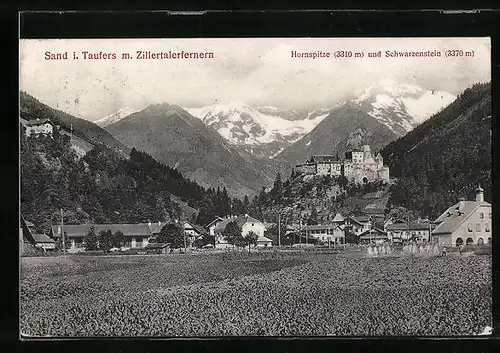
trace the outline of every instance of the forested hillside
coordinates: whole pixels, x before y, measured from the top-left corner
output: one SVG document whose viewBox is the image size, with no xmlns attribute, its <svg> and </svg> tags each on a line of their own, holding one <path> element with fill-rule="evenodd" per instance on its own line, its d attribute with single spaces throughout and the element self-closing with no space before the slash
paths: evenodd
<svg viewBox="0 0 500 353">
<path fill-rule="evenodd" d="M 391 175 L 399 179 L 393 189 L 388 205 L 401 206 L 417 212 L 422 216 L 436 217 L 461 197 L 471 200 L 479 183 L 485 190 L 485 200 L 491 201 L 491 134 L 492 130 L 491 109 L 491 83 L 475 85 L 461 93 L 454 102 L 406 135 L 387 145 L 382 151 L 385 163 L 390 167 Z"/>
<path fill-rule="evenodd" d="M 25 92 L 21 91 L 19 99 L 20 101 L 20 117 L 25 120 L 44 119 L 49 119 L 53 124 L 60 125 L 61 129 L 68 131 L 72 131 L 73 135 L 78 137 L 93 145 L 101 144 L 105 145 L 123 155 L 127 155 L 130 149 L 118 141 L 107 131 L 93 123 L 84 119 L 78 118 L 57 109 L 51 107 L 42 103 L 35 98 Z"/>
<path fill-rule="evenodd" d="M 178 203 L 171 199 L 172 195 L 200 211 L 200 222 L 207 222 L 217 215 L 224 215 L 232 212 L 242 212 L 242 201 L 229 198 L 225 189 L 205 189 L 194 182 L 185 178 L 175 169 L 161 164 L 145 153 L 132 149 L 129 158 L 122 158 L 121 154 L 114 151 L 103 145 L 97 145 L 81 159 L 71 147 L 70 137 L 55 130 L 52 137 L 27 138 L 22 127 L 20 136 L 21 170 L 21 211 L 25 218 L 34 223 L 38 231 L 47 233 L 51 224 L 60 223 L 60 209 L 63 208 L 64 222 L 72 224 L 91 223 L 135 223 L 149 221 L 169 221 L 187 216 L 182 213 Z"/>
</svg>

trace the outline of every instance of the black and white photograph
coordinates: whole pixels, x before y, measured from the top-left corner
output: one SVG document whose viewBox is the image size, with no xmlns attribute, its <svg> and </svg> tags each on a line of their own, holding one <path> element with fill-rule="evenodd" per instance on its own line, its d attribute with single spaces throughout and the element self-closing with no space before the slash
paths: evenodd
<svg viewBox="0 0 500 353">
<path fill-rule="evenodd" d="M 489 37 L 381 37 L 373 38 L 249 38 L 19 39 L 19 329 L 22 338 L 141 337 L 399 337 L 471 337 L 492 335 L 492 139 L 491 46 Z"/>
</svg>

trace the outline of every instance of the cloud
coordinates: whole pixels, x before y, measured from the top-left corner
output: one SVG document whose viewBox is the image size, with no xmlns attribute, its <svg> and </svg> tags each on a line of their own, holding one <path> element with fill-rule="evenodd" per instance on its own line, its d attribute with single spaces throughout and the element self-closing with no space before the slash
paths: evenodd
<svg viewBox="0 0 500 353">
<path fill-rule="evenodd" d="M 307 108 L 331 105 L 359 94 L 368 86 L 384 79 L 392 79 L 399 82 L 417 84 L 429 89 L 444 90 L 456 94 L 474 83 L 490 81 L 490 38 L 242 38 L 222 39 L 112 39 L 22 40 L 20 44 L 20 87 L 47 104 L 91 120 L 110 114 L 125 106 L 138 109 L 155 102 L 167 102 L 187 106 L 199 106 L 228 101 L 241 101 L 257 105 L 274 105 L 284 108 Z M 121 60 L 122 53 L 134 54 L 138 50 L 156 52 L 167 51 L 214 52 L 214 60 L 177 59 L 165 60 Z M 384 51 L 444 51 L 448 49 L 458 49 L 474 53 L 474 57 L 438 58 L 385 58 Z M 117 60 L 45 60 L 45 51 L 81 55 L 82 50 L 94 53 L 116 53 Z M 342 50 L 353 53 L 352 58 L 291 58 L 291 52 L 332 52 Z M 382 52 L 381 58 L 355 58 L 354 53 Z"/>
</svg>

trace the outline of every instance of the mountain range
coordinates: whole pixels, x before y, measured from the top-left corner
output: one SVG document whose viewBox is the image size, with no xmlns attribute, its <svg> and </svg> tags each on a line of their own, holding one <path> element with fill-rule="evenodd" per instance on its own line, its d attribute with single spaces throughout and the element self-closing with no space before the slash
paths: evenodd
<svg viewBox="0 0 500 353">
<path fill-rule="evenodd" d="M 295 165 L 303 162 L 312 154 L 342 154 L 346 151 L 368 143 L 374 150 L 379 150 L 392 141 L 402 136 L 446 105 L 454 96 L 445 92 L 434 92 L 410 85 L 385 81 L 367 88 L 358 98 L 326 108 L 307 110 L 290 110 L 269 106 L 253 107 L 242 102 L 219 104 L 196 108 L 186 108 L 166 103 L 151 105 L 139 111 L 126 107 L 93 123 L 56 110 L 40 103 L 36 105 L 39 111 L 30 111 L 30 101 L 35 99 L 28 95 L 21 95 L 21 115 L 28 119 L 35 116 L 43 117 L 49 113 L 68 130 L 73 126 L 74 134 L 94 143 L 102 143 L 126 154 L 133 148 L 147 152 L 160 162 L 178 169 L 188 178 L 205 187 L 225 187 L 233 196 L 255 195 L 264 187 L 271 187 L 277 172 L 287 175 Z"/>
<path fill-rule="evenodd" d="M 388 128 L 398 137 L 403 136 L 428 118 L 452 102 L 456 97 L 452 94 L 444 91 L 428 90 L 415 85 L 399 83 L 389 80 L 383 80 L 374 85 L 368 87 L 355 99 L 326 108 L 321 108 L 310 110 L 297 110 L 283 109 L 271 106 L 261 106 L 253 107 L 243 102 L 221 103 L 195 108 L 184 108 L 187 112 L 201 120 L 204 124 L 214 129 L 242 155 L 250 155 L 259 159 L 267 160 L 277 158 L 290 162 L 289 156 L 295 153 L 300 148 L 300 144 L 310 142 L 314 144 L 314 139 L 307 137 L 308 141 L 301 141 L 310 133 L 326 118 L 333 112 L 334 116 L 338 116 L 337 108 L 347 103 L 353 109 L 358 109 Z M 100 119 L 95 122 L 101 126 L 106 126 L 122 119 L 136 111 L 129 108 L 123 108 L 116 113 Z M 358 128 L 346 126 L 344 130 L 351 130 L 357 138 L 361 138 L 362 133 L 353 131 Z M 331 145 L 316 149 L 321 150 L 328 149 L 329 153 L 336 149 Z M 297 154 L 302 158 L 304 153 L 308 154 L 307 150 Z M 343 139 L 350 139 L 349 135 L 343 135 Z M 321 140 L 316 143 L 331 143 Z M 394 135 L 384 142 L 390 142 Z M 371 125 L 376 124 L 372 120 Z M 320 129 L 324 128 L 323 124 Z"/>
<path fill-rule="evenodd" d="M 188 108 L 187 111 L 214 129 L 230 143 L 258 158 L 271 159 L 277 155 L 286 148 L 298 140 L 320 123 L 322 119 L 328 115 L 329 109 L 324 109 L 309 111 L 285 110 L 270 106 L 258 107 L 254 108 L 242 102 L 235 102 L 230 104 L 217 104 L 200 108 Z"/>
<path fill-rule="evenodd" d="M 178 169 L 187 177 L 205 187 L 225 187 L 234 195 L 242 196 L 251 195 L 264 186 L 268 185 L 272 182 L 251 158 L 245 159 L 240 154 L 233 146 L 214 130 L 179 106 L 164 103 L 151 105 L 139 112 L 134 113 L 118 121 L 106 126 L 107 130 L 120 141 L 126 145 L 146 152 L 151 155 L 157 160 Z"/>
</svg>

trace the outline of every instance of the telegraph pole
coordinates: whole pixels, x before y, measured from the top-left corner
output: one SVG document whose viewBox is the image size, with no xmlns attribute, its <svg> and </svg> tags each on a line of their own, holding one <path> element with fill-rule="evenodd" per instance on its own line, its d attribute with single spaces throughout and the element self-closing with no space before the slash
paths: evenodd
<svg viewBox="0 0 500 353">
<path fill-rule="evenodd" d="M 63 229 L 64 224 L 63 217 L 63 210 L 61 207 L 60 211 L 61 213 L 61 231 L 63 247 L 63 252 L 64 256 L 66 252 L 65 242 L 64 227 Z"/>
<path fill-rule="evenodd" d="M 187 247 L 186 236 L 186 232 L 184 226 L 184 222 L 182 222 L 182 229 L 183 233 L 184 241 L 185 255 L 187 252 Z"/>
<path fill-rule="evenodd" d="M 280 242 L 281 234 L 281 211 L 278 216 L 278 244 L 280 248 L 281 246 L 281 240 Z"/>
</svg>

